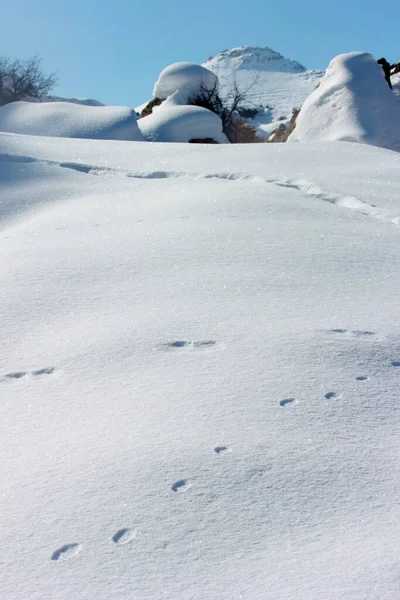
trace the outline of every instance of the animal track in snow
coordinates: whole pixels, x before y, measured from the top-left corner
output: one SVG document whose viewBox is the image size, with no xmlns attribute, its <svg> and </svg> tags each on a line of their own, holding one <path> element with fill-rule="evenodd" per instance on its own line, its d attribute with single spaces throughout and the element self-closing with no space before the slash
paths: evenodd
<svg viewBox="0 0 400 600">
<path fill-rule="evenodd" d="M 217 342 L 213 340 L 189 341 L 182 340 L 173 341 L 168 343 L 164 345 L 168 350 L 179 351 L 179 350 L 194 351 L 199 351 L 208 350 L 213 348 L 217 346 Z"/>
<path fill-rule="evenodd" d="M 295 398 L 287 398 L 279 401 L 279 403 L 281 407 L 284 407 L 291 404 L 295 404 L 297 403 Z"/>
<path fill-rule="evenodd" d="M 91 176 L 99 176 L 124 177 L 138 179 L 177 179 L 196 180 L 217 179 L 227 181 L 247 181 L 255 183 L 268 184 L 295 190 L 300 193 L 359 213 L 397 225 L 400 224 L 400 215 L 366 202 L 354 196 L 329 192 L 322 190 L 313 182 L 305 180 L 286 180 L 267 178 L 252 174 L 245 173 L 225 172 L 207 174 L 195 172 L 175 171 L 166 171 L 130 172 L 122 169 L 68 162 L 61 162 L 37 159 L 30 157 L 7 154 L 0 154 L 0 162 L 14 162 L 39 163 L 69 169 Z"/>
<path fill-rule="evenodd" d="M 27 372 L 14 372 L 12 373 L 6 374 L 5 377 L 9 379 L 19 379 L 27 375 Z"/>
<path fill-rule="evenodd" d="M 369 330 L 357 330 L 335 329 L 330 329 L 329 332 L 331 333 L 342 334 L 353 337 L 363 337 L 372 336 L 376 335 L 376 332 Z"/>
<path fill-rule="evenodd" d="M 329 392 L 324 395 L 325 399 L 329 400 L 334 399 L 339 399 L 343 396 L 340 394 L 335 393 L 337 392 L 332 391 L 330 392 Z"/>
<path fill-rule="evenodd" d="M 123 545 L 128 543 L 136 537 L 136 532 L 131 530 L 128 528 L 124 528 L 119 530 L 118 530 L 111 538 L 114 543 L 117 544 Z"/>
<path fill-rule="evenodd" d="M 225 446 L 218 446 L 214 448 L 214 452 L 218 454 L 225 454 L 231 452 L 231 449 Z"/>
<path fill-rule="evenodd" d="M 183 492 L 187 490 L 190 487 L 187 481 L 188 480 L 182 479 L 176 482 L 171 486 L 171 490 L 176 493 Z"/>
<path fill-rule="evenodd" d="M 35 376 L 49 375 L 54 373 L 55 369 L 54 367 L 48 367 L 30 372 L 22 372 L 24 371 L 17 372 L 13 372 L 9 373 L 4 376 L 7 379 L 20 379 L 26 376 L 31 375 L 37 377 Z"/>
<path fill-rule="evenodd" d="M 51 556 L 51 560 L 58 561 L 63 561 L 68 560 L 76 555 L 80 552 L 82 548 L 80 544 L 75 543 L 71 544 L 67 544 L 53 552 Z"/>
<path fill-rule="evenodd" d="M 47 367 L 49 368 L 45 368 L 38 370 L 32 372 L 32 373 L 34 376 L 38 376 L 48 374 L 52 374 L 55 370 L 55 368 L 53 367 Z"/>
</svg>

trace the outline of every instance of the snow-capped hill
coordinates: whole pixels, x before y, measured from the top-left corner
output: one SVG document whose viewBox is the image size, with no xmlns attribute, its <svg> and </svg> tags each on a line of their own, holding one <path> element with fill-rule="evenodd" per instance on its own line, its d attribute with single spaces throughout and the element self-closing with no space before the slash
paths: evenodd
<svg viewBox="0 0 400 600">
<path fill-rule="evenodd" d="M 244 105 L 259 108 L 259 113 L 253 121 L 259 137 L 266 137 L 282 123 L 287 124 L 294 108 L 300 108 L 308 97 L 317 86 L 324 72 L 315 70 L 307 70 L 304 66 L 292 59 L 285 58 L 280 54 L 269 48 L 247 47 L 241 47 L 223 51 L 210 58 L 202 65 L 217 75 L 219 81 L 221 96 L 227 96 L 235 84 L 240 91 L 245 93 Z"/>
<path fill-rule="evenodd" d="M 236 70 L 240 69 L 249 70 L 267 71 L 291 73 L 299 73 L 307 71 L 304 66 L 292 59 L 287 59 L 277 52 L 267 47 L 251 47 L 241 46 L 243 47 L 234 48 L 223 51 L 211 57 L 204 65 L 208 69 L 215 71 L 220 68 L 227 69 L 227 68 Z"/>
</svg>

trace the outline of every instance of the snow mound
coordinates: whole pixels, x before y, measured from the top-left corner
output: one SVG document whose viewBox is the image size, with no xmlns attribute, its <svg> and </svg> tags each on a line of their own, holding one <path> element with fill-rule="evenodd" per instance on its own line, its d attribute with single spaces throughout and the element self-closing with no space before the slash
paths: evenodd
<svg viewBox="0 0 400 600">
<path fill-rule="evenodd" d="M 212 112 L 204 108 L 196 106 L 180 106 L 165 102 L 161 106 L 154 109 L 152 114 L 138 121 L 138 125 L 144 137 L 149 141 L 166 142 L 181 142 L 186 143 L 193 139 L 198 139 L 211 138 L 219 143 L 229 143 L 222 131 L 222 122 L 219 116 Z"/>
<path fill-rule="evenodd" d="M 305 67 L 293 59 L 287 59 L 277 52 L 267 47 L 249 47 L 243 46 L 223 51 L 209 58 L 204 66 L 213 71 L 223 68 L 224 69 L 228 67 L 233 69 L 268 71 L 292 73 L 298 73 L 307 71 Z"/>
<path fill-rule="evenodd" d="M 197 92 L 202 85 L 208 89 L 212 89 L 217 83 L 217 78 L 215 74 L 202 66 L 196 64 L 185 62 L 179 62 L 169 66 L 162 71 L 154 87 L 153 93 L 153 97 L 164 99 L 170 96 L 179 90 L 186 89 L 190 93 Z"/>
<path fill-rule="evenodd" d="M 135 111 L 127 107 L 99 107 L 87 106 L 65 102 L 32 103 L 28 102 L 15 102 L 0 108 L 0 131 L 11 133 L 58 137 L 139 141 L 143 139 L 137 125 Z"/>
<path fill-rule="evenodd" d="M 331 62 L 319 86 L 307 99 L 299 115 L 296 128 L 288 141 L 349 141 L 373 145 L 400 151 L 400 104 L 385 81 L 383 71 L 369 53 L 354 52 L 337 56 Z"/>
</svg>

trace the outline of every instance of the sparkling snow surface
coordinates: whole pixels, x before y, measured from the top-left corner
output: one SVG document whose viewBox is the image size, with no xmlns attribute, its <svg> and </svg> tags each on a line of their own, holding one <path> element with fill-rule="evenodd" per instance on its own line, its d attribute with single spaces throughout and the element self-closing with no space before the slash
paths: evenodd
<svg viewBox="0 0 400 600">
<path fill-rule="evenodd" d="M 0 457 L 3 472 L 0 555 L 1 600 L 398 600 L 400 589 L 398 555 L 400 330 L 399 326 L 400 154 L 352 143 L 201 146 L 40 138 L 1 134 L 0 139 L 1 354 L 0 359 L 1 422 Z"/>
</svg>

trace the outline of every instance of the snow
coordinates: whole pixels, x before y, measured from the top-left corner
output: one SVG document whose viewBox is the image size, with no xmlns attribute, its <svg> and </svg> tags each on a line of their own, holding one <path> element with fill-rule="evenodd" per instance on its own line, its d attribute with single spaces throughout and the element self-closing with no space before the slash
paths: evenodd
<svg viewBox="0 0 400 600">
<path fill-rule="evenodd" d="M 56 102 L 34 103 L 21 101 L 9 104 L 0 108 L 0 131 L 21 134 L 62 137 L 139 141 L 143 138 L 137 126 L 135 111 L 127 107 L 104 106 L 87 106 L 66 102 Z"/>
<path fill-rule="evenodd" d="M 187 142 L 192 139 L 198 139 L 211 138 L 219 143 L 229 143 L 222 131 L 222 122 L 219 116 L 207 109 L 197 106 L 189 105 L 190 99 L 203 88 L 212 90 L 217 84 L 217 79 L 214 74 L 203 67 L 195 64 L 182 62 L 171 65 L 162 71 L 155 85 L 153 93 L 153 98 L 166 98 L 162 104 L 154 107 L 151 114 L 139 120 L 138 126 L 146 139 L 150 141 L 165 142 Z M 139 112 L 142 107 L 135 109 Z"/>
<path fill-rule="evenodd" d="M 398 600 L 399 584 L 397 549 L 399 534 L 399 294 L 400 154 L 371 146 L 347 143 L 273 144 L 205 146 L 66 139 L 0 134 L 0 242 L 3 259 L 0 287 L 0 357 L 1 419 L 0 456 L 4 481 L 0 514 L 1 600 L 126 600 L 130 599 L 217 600 Z"/>
<path fill-rule="evenodd" d="M 152 114 L 139 120 L 138 125 L 145 139 L 150 141 L 165 142 L 188 142 L 192 139 L 198 139 L 211 138 L 218 143 L 229 143 L 222 131 L 222 122 L 219 116 L 212 112 L 204 108 L 196 106 L 183 106 L 175 105 L 167 101 L 160 106 L 154 108 Z"/>
<path fill-rule="evenodd" d="M 393 92 L 399 101 L 400 101 L 400 73 L 396 74 L 391 76 L 391 81 L 393 89 Z"/>
<path fill-rule="evenodd" d="M 224 70 L 229 65 L 231 69 L 239 69 L 265 71 L 294 73 L 305 72 L 306 68 L 295 60 L 291 59 L 287 59 L 277 52 L 267 47 L 254 47 L 240 46 L 242 47 L 233 48 L 223 51 L 209 58 L 205 64 L 212 65 L 213 69 L 223 68 Z"/>
<path fill-rule="evenodd" d="M 359 52 L 339 55 L 332 60 L 319 86 L 310 96 L 304 104 L 297 120 L 296 128 L 289 138 L 289 141 L 348 141 L 374 145 L 394 150 L 400 151 L 400 105 L 397 99 L 385 81 L 383 71 L 370 54 Z"/>
<path fill-rule="evenodd" d="M 323 71 L 308 70 L 302 65 L 291 59 L 287 59 L 269 48 L 245 47 L 239 47 L 222 52 L 210 58 L 203 66 L 215 73 L 218 77 L 222 96 L 226 96 L 232 89 L 235 82 L 240 91 L 246 91 L 246 102 L 250 107 L 257 106 L 263 109 L 260 114 L 254 121 L 261 137 L 268 133 L 279 125 L 279 119 L 284 116 L 290 121 L 293 108 L 300 108 L 306 99 L 317 86 L 323 75 Z M 276 124 L 272 128 L 268 127 L 272 123 Z"/>
<path fill-rule="evenodd" d="M 218 78 L 209 70 L 199 65 L 187 62 L 178 62 L 166 67 L 161 73 L 154 87 L 153 94 L 153 98 L 165 99 L 179 90 L 186 89 L 189 95 L 198 91 L 203 86 L 207 89 L 213 89 Z"/>
<path fill-rule="evenodd" d="M 41 101 L 48 102 L 67 102 L 75 104 L 79 104 L 87 106 L 104 106 L 104 104 L 97 100 L 88 98 L 67 98 L 55 96 L 48 96 Z"/>
</svg>

